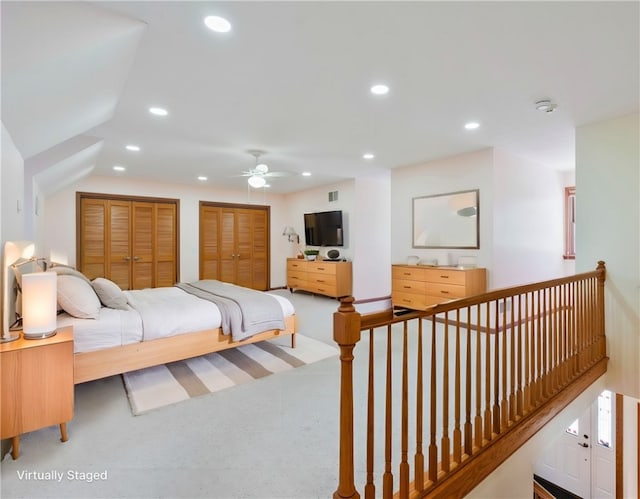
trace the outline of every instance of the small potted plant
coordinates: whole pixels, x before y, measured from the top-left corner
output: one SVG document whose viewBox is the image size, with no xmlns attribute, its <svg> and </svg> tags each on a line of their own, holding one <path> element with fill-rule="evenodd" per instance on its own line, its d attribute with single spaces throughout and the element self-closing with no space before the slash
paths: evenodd
<svg viewBox="0 0 640 499">
<path fill-rule="evenodd" d="M 307 249 L 303 251 L 308 261 L 309 260 L 314 260 L 316 259 L 318 254 L 319 254 L 319 250 L 315 249 Z"/>
</svg>

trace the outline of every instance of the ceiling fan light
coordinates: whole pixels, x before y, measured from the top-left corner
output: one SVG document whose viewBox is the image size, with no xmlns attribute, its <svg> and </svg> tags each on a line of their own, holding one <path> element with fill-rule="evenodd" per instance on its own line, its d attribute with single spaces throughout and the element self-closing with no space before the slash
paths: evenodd
<svg viewBox="0 0 640 499">
<path fill-rule="evenodd" d="M 252 175 L 252 176 L 248 178 L 248 183 L 251 187 L 256 188 L 260 188 L 265 186 L 266 182 L 266 181 L 262 176 Z"/>
<path fill-rule="evenodd" d="M 269 169 L 267 165 L 263 163 L 259 163 L 261 164 L 257 164 L 255 168 L 255 171 L 260 174 L 265 174 L 267 173 Z"/>
</svg>

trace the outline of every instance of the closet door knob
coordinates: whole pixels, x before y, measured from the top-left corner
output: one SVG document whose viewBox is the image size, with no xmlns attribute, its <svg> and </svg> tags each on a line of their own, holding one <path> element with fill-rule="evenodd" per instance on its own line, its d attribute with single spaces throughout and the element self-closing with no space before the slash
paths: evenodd
<svg viewBox="0 0 640 499">
<path fill-rule="evenodd" d="M 126 256 L 122 258 L 126 261 L 130 261 L 131 259 L 131 257 L 130 256 Z"/>
<path fill-rule="evenodd" d="M 134 255 L 133 260 L 136 261 L 140 260 L 140 257 L 139 256 L 135 256 Z"/>
</svg>

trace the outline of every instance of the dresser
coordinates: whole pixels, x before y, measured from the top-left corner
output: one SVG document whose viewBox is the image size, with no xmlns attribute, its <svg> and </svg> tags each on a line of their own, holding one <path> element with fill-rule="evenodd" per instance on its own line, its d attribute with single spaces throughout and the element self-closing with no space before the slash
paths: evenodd
<svg viewBox="0 0 640 499">
<path fill-rule="evenodd" d="M 292 258 L 287 260 L 287 287 L 292 291 L 296 289 L 337 298 L 352 295 L 352 267 L 351 262 L 337 261 L 312 261 Z"/>
<path fill-rule="evenodd" d="M 58 329 L 58 334 L 46 339 L 26 340 L 22 337 L 17 340 L 0 345 L 1 403 L 0 438 L 12 438 L 12 457 L 16 460 L 19 456 L 19 435 L 56 424 L 60 425 L 61 441 L 67 441 L 66 423 L 73 418 L 74 406 L 74 378 L 73 333 L 71 326 Z"/>
<path fill-rule="evenodd" d="M 394 308 L 404 308 L 418 310 L 423 310 L 436 304 L 482 293 L 486 291 L 486 268 L 426 267 L 407 265 L 392 265 L 392 303 Z"/>
</svg>

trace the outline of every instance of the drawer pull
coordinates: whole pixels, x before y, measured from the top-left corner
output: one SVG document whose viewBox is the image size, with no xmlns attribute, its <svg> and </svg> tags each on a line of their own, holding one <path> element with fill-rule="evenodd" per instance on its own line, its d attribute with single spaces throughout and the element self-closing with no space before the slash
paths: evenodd
<svg viewBox="0 0 640 499">
<path fill-rule="evenodd" d="M 403 275 L 407 276 L 411 276 L 411 273 L 409 272 L 404 272 Z"/>
<path fill-rule="evenodd" d="M 447 275 L 441 275 L 440 277 L 444 279 L 448 279 L 450 277 Z"/>
<path fill-rule="evenodd" d="M 325 269 L 324 267 L 317 267 L 317 270 L 322 271 L 326 270 Z"/>
<path fill-rule="evenodd" d="M 406 288 L 404 289 L 411 289 L 411 286 L 406 285 L 402 287 Z"/>
<path fill-rule="evenodd" d="M 441 294 L 449 294 L 449 291 L 443 290 L 441 290 Z"/>
<path fill-rule="evenodd" d="M 317 282 L 319 283 L 323 283 L 326 281 L 318 279 L 317 278 Z"/>
</svg>

